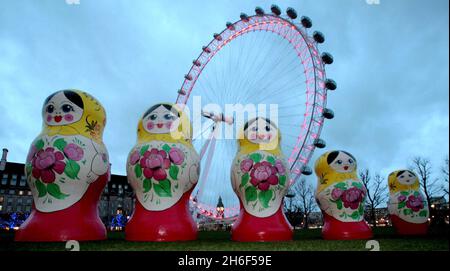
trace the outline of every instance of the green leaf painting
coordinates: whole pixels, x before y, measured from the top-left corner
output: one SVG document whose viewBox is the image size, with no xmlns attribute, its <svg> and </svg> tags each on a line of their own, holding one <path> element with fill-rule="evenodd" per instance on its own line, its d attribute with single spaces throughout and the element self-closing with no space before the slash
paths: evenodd
<svg viewBox="0 0 450 271">
<path fill-rule="evenodd" d="M 254 161 L 254 163 L 257 163 L 261 161 L 262 157 L 263 156 L 259 153 L 251 153 L 253 154 L 249 155 L 250 159 Z"/>
<path fill-rule="evenodd" d="M 347 186 L 345 182 L 339 182 L 341 183 L 338 183 L 333 187 L 338 188 L 344 190 L 348 189 L 347 188 Z"/>
<path fill-rule="evenodd" d="M 258 195 L 258 199 L 261 204 L 264 208 L 268 208 L 269 207 L 269 203 L 273 195 L 273 191 L 271 190 L 268 190 L 264 191 L 260 191 Z"/>
<path fill-rule="evenodd" d="M 286 175 L 283 175 L 279 177 L 279 182 L 280 186 L 284 187 L 286 183 Z"/>
<path fill-rule="evenodd" d="M 137 178 L 140 178 L 142 175 L 142 169 L 140 165 L 138 164 L 137 163 L 134 169 L 135 174 Z"/>
<path fill-rule="evenodd" d="M 255 187 L 254 186 L 250 186 L 245 189 L 245 198 L 247 202 L 255 201 L 257 198 L 257 191 Z"/>
<path fill-rule="evenodd" d="M 268 156 L 267 159 L 267 161 L 273 165 L 275 165 L 275 158 L 272 156 Z"/>
<path fill-rule="evenodd" d="M 339 199 L 336 201 L 337 209 L 340 210 L 343 208 L 343 204 L 341 199 Z"/>
<path fill-rule="evenodd" d="M 174 165 L 172 165 L 171 167 L 170 165 L 169 173 L 170 177 L 174 180 L 178 180 L 178 176 L 179 170 L 178 166 Z"/>
<path fill-rule="evenodd" d="M 151 179 L 145 179 L 143 182 L 144 193 L 146 193 L 150 191 L 152 186 L 152 184 Z"/>
<path fill-rule="evenodd" d="M 35 144 L 35 146 L 38 151 L 42 149 L 43 149 L 44 145 L 44 141 L 41 139 L 39 139 Z"/>
<path fill-rule="evenodd" d="M 162 146 L 162 149 L 168 153 L 169 153 L 171 149 L 169 145 L 166 144 Z"/>
<path fill-rule="evenodd" d="M 422 217 L 426 217 L 428 213 L 426 210 L 423 210 L 419 212 L 419 216 Z"/>
<path fill-rule="evenodd" d="M 47 193 L 47 189 L 45 185 L 39 180 L 36 180 L 35 183 L 38 193 L 38 197 L 40 198 L 45 196 Z"/>
<path fill-rule="evenodd" d="M 241 181 L 240 187 L 243 187 L 248 183 L 249 179 L 250 178 L 248 173 L 246 173 L 242 176 Z"/>
<path fill-rule="evenodd" d="M 70 159 L 69 158 L 66 164 L 66 168 L 65 166 L 64 172 L 69 178 L 74 179 L 78 179 L 78 174 L 80 170 L 80 166 L 74 161 Z"/>
<path fill-rule="evenodd" d="M 56 140 L 53 144 L 53 146 L 57 148 L 59 150 L 63 152 L 65 147 L 66 147 L 67 143 L 63 138 L 60 138 Z"/>
<path fill-rule="evenodd" d="M 140 155 L 143 156 L 145 152 L 149 149 L 149 145 L 145 145 L 141 148 L 140 153 Z"/>
<path fill-rule="evenodd" d="M 161 197 L 170 197 L 172 196 L 171 189 L 171 182 L 167 179 L 164 180 L 154 184 L 153 187 L 156 194 Z"/>
<path fill-rule="evenodd" d="M 55 198 L 59 199 L 63 199 L 70 195 L 68 195 L 61 192 L 60 188 L 57 184 L 53 183 L 51 183 L 47 185 L 47 190 L 48 194 L 49 194 Z"/>
</svg>

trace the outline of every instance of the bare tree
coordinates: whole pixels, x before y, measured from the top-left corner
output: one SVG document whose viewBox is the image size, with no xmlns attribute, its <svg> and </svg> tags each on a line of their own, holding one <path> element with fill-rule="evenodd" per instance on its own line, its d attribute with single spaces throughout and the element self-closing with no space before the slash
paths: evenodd
<svg viewBox="0 0 450 271">
<path fill-rule="evenodd" d="M 444 165 L 441 170 L 443 175 L 443 179 L 444 183 L 442 189 L 446 195 L 449 195 L 449 159 L 448 156 L 445 160 Z"/>
<path fill-rule="evenodd" d="M 417 173 L 419 178 L 421 188 L 422 188 L 426 198 L 428 206 L 431 206 L 431 197 L 440 189 L 437 185 L 438 179 L 431 180 L 431 176 L 432 170 L 431 163 L 428 159 L 421 157 L 415 157 L 412 161 L 412 165 L 411 169 Z"/>
<path fill-rule="evenodd" d="M 314 209 L 316 204 L 314 193 L 314 189 L 313 189 L 312 185 L 307 183 L 306 179 L 302 178 L 298 182 L 294 184 L 293 189 L 295 191 L 296 203 L 296 207 L 303 213 L 304 217 L 304 228 L 308 228 L 309 216 Z"/>
<path fill-rule="evenodd" d="M 360 178 L 363 184 L 367 191 L 367 196 L 366 205 L 370 212 L 370 219 L 372 224 L 376 227 L 376 208 L 387 200 L 387 187 L 384 182 L 385 179 L 379 174 L 375 174 L 374 178 L 371 177 L 369 169 L 365 169 L 359 173 Z"/>
</svg>

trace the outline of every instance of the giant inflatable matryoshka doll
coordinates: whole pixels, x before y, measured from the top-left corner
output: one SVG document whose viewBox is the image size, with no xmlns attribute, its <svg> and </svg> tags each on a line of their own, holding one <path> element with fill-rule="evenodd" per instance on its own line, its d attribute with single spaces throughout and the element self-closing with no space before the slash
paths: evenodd
<svg viewBox="0 0 450 271">
<path fill-rule="evenodd" d="M 293 230 L 283 212 L 283 200 L 288 190 L 289 184 L 289 170 L 284 156 L 281 151 L 280 145 L 281 137 L 279 129 L 268 119 L 258 117 L 247 122 L 244 126 L 238 139 L 239 149 L 232 164 L 231 175 L 232 186 L 240 201 L 240 214 L 232 229 L 232 241 L 282 241 L 291 240 L 293 236 Z"/>
<path fill-rule="evenodd" d="M 106 115 L 103 106 L 94 98 L 85 92 L 77 90 L 63 90 L 50 95 L 45 101 L 42 112 L 43 120 L 43 129 L 40 135 L 32 142 L 25 165 L 25 174 L 34 199 L 31 214 L 18 230 L 15 236 L 15 241 L 36 241 L 99 240 L 106 239 L 106 230 L 98 214 L 98 203 L 102 192 L 109 179 L 110 169 L 107 150 L 102 140 L 103 132 L 106 122 Z"/>
<path fill-rule="evenodd" d="M 390 192 L 388 207 L 389 212 L 392 223 L 398 234 L 405 235 L 426 235 L 428 227 L 429 210 L 425 199 L 420 190 L 419 180 L 416 174 L 409 170 L 399 170 L 391 173 L 388 177 L 389 192 Z"/>
<path fill-rule="evenodd" d="M 162 103 L 152 106 L 143 116 L 138 124 L 138 138 L 137 143 L 130 152 L 127 162 L 127 179 L 135 191 L 136 199 L 134 212 L 126 227 L 126 239 L 133 241 L 172 241 L 193 240 L 197 238 L 197 226 L 189 211 L 189 197 L 199 178 L 200 160 L 198 155 L 192 145 L 190 137 L 192 133 L 188 117 L 175 105 Z"/>
<path fill-rule="evenodd" d="M 323 215 L 324 225 L 322 231 L 322 238 L 329 240 L 362 239 L 367 239 L 372 237 L 372 230 L 364 219 L 364 207 L 367 191 L 357 175 L 357 164 L 356 160 L 350 153 L 343 151 L 332 151 L 324 154 L 319 157 L 315 164 L 315 172 L 318 178 L 317 188 L 315 196 Z"/>
</svg>

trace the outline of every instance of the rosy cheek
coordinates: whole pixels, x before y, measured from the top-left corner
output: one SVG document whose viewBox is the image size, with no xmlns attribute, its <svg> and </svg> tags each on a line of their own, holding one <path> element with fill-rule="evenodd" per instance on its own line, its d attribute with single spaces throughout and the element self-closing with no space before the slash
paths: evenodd
<svg viewBox="0 0 450 271">
<path fill-rule="evenodd" d="M 173 125 L 173 122 L 172 121 L 168 121 L 166 124 L 166 127 L 169 129 L 171 129 Z"/>
<path fill-rule="evenodd" d="M 72 121 L 73 121 L 74 118 L 72 114 L 66 114 L 65 116 L 64 114 L 64 119 L 69 122 Z"/>
<path fill-rule="evenodd" d="M 154 123 L 151 121 L 146 124 L 148 125 L 146 125 L 148 130 L 152 130 L 154 127 Z"/>
<path fill-rule="evenodd" d="M 272 134 L 267 134 L 267 138 L 268 140 L 272 139 L 273 134 L 272 136 Z"/>
<path fill-rule="evenodd" d="M 47 119 L 46 117 L 48 123 L 49 122 L 52 120 L 52 116 L 51 115 L 47 115 Z"/>
<path fill-rule="evenodd" d="M 252 133 L 249 135 L 249 139 L 252 140 L 256 140 L 257 136 L 256 133 Z"/>
</svg>

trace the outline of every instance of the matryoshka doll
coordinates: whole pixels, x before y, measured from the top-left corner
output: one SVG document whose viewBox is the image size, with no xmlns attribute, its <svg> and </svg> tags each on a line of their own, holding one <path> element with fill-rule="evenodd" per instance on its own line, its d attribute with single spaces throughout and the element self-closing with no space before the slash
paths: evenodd
<svg viewBox="0 0 450 271">
<path fill-rule="evenodd" d="M 199 174 L 200 159 L 192 145 L 190 137 L 192 133 L 188 117 L 175 105 L 162 103 L 152 106 L 143 116 L 138 124 L 138 138 L 137 143 L 130 152 L 127 162 L 127 179 L 135 191 L 136 199 L 134 212 L 126 227 L 126 239 L 134 241 L 171 241 L 194 240 L 197 236 L 197 226 L 189 211 L 189 201 L 190 195 L 198 180 Z"/>
<path fill-rule="evenodd" d="M 412 171 L 406 170 L 393 171 L 388 177 L 389 189 L 390 194 L 389 198 L 388 207 L 389 212 L 392 223 L 398 234 L 405 235 L 426 235 L 428 227 L 429 210 L 425 199 L 420 190 L 420 185 L 418 177 Z"/>
<path fill-rule="evenodd" d="M 329 240 L 366 239 L 373 237 L 371 228 L 364 219 L 364 207 L 367 191 L 357 175 L 357 164 L 356 160 L 350 153 L 343 151 L 332 151 L 324 154 L 319 157 L 315 164 L 315 172 L 318 178 L 317 190 L 315 196 L 318 204 L 322 212 L 324 224 L 322 231 L 322 238 Z"/>
<path fill-rule="evenodd" d="M 98 205 L 102 191 L 109 180 L 110 170 L 108 153 L 102 140 L 103 132 L 106 122 L 106 115 L 103 106 L 94 98 L 85 92 L 77 90 L 63 90 L 50 95 L 45 101 L 42 112 L 43 120 L 43 129 L 41 133 L 32 143 L 27 158 L 25 168 L 28 184 L 32 192 L 34 201 L 31 214 L 18 230 L 15 236 L 15 241 L 37 241 L 96 240 L 106 239 L 106 230 L 98 214 Z"/>
<path fill-rule="evenodd" d="M 289 186 L 289 170 L 284 156 L 281 151 L 280 145 L 281 137 L 279 129 L 268 119 L 258 117 L 247 122 L 244 126 L 238 139 L 239 149 L 232 164 L 231 175 L 232 186 L 240 201 L 240 215 L 232 227 L 232 241 L 284 241 L 293 239 L 293 230 L 283 212 L 283 201 Z"/>
</svg>

